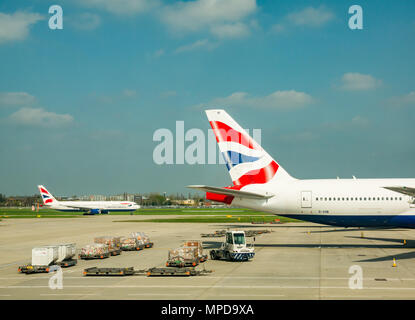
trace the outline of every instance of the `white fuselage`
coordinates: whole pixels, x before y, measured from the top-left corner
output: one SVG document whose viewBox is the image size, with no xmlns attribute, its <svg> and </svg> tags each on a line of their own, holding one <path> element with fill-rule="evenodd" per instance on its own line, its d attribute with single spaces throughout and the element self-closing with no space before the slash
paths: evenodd
<svg viewBox="0 0 415 320">
<path fill-rule="evenodd" d="M 383 187 L 400 186 L 415 187 L 415 179 L 333 179 L 311 180 L 299 180 L 295 179 L 261 185 L 248 185 L 240 190 L 255 192 L 269 192 L 275 195 L 267 200 L 254 200 L 235 197 L 231 204 L 307 221 L 325 224 L 349 227 L 355 226 L 364 227 L 400 227 L 415 228 L 415 209 L 414 198 L 397 192 L 386 189 Z"/>
<path fill-rule="evenodd" d="M 55 201 L 51 204 L 44 205 L 50 208 L 61 211 L 78 211 L 95 210 L 100 211 L 104 213 L 110 212 L 125 211 L 134 211 L 141 207 L 134 202 L 126 201 Z"/>
</svg>

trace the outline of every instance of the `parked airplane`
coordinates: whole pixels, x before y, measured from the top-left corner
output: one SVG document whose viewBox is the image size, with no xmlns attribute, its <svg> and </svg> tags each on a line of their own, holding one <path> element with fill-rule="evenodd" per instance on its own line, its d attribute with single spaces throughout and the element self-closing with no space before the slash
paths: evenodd
<svg viewBox="0 0 415 320">
<path fill-rule="evenodd" d="M 206 110 L 207 117 L 214 132 L 221 152 L 224 157 L 233 185 L 223 188 L 200 185 L 188 186 L 192 188 L 205 191 L 207 199 L 233 205 L 271 213 L 306 221 L 329 225 L 347 227 L 392 227 L 415 228 L 415 179 L 348 179 L 329 179 L 301 180 L 294 178 L 289 174 L 223 110 Z"/>
<path fill-rule="evenodd" d="M 38 186 L 44 205 L 52 209 L 60 211 L 83 212 L 86 214 L 106 214 L 110 212 L 131 211 L 135 211 L 141 207 L 134 202 L 126 201 L 60 201 L 56 200 L 53 196 L 42 184 Z"/>
</svg>

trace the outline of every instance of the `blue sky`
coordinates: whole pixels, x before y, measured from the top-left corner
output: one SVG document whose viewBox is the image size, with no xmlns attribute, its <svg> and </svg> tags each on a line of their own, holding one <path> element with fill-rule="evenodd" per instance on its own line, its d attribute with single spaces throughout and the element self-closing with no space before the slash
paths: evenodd
<svg viewBox="0 0 415 320">
<path fill-rule="evenodd" d="M 160 128 L 175 129 L 175 121 L 184 120 L 186 129 L 199 128 L 206 132 L 209 126 L 203 110 L 207 108 L 224 108 L 245 128 L 261 128 L 262 145 L 292 176 L 299 178 L 349 178 L 353 175 L 363 178 L 415 177 L 415 149 L 413 141 L 415 134 L 415 3 L 411 1 L 290 1 L 230 0 L 159 1 L 139 0 L 11 1 L 0 2 L 0 192 L 9 195 L 35 194 L 37 184 L 44 184 L 57 195 L 108 194 L 127 192 L 189 192 L 184 186 L 190 184 L 229 185 L 230 181 L 225 165 L 155 165 L 152 155 L 158 142 L 153 141 L 153 133 Z M 63 30 L 50 30 L 48 9 L 53 3 L 63 7 Z M 363 30 L 350 30 L 348 7 L 357 3 L 363 8 Z"/>
</svg>

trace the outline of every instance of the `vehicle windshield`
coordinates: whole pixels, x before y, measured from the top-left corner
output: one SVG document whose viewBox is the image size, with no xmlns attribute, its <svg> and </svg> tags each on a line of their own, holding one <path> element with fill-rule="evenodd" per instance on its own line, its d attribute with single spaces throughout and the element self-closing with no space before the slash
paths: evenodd
<svg viewBox="0 0 415 320">
<path fill-rule="evenodd" d="M 245 238 L 243 233 L 235 233 L 234 236 L 234 244 L 239 244 L 237 245 L 245 244 Z"/>
</svg>

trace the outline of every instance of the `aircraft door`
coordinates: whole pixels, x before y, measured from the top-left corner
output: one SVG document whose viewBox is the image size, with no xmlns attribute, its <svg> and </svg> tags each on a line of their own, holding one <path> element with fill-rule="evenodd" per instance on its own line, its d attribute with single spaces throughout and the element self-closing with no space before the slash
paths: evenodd
<svg viewBox="0 0 415 320">
<path fill-rule="evenodd" d="M 301 194 L 301 207 L 304 208 L 311 208 L 312 206 L 312 192 L 310 191 L 302 191 Z"/>
</svg>

